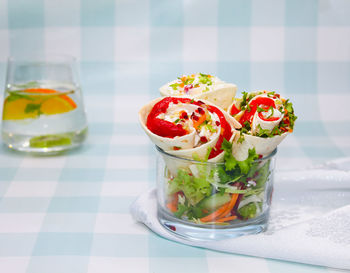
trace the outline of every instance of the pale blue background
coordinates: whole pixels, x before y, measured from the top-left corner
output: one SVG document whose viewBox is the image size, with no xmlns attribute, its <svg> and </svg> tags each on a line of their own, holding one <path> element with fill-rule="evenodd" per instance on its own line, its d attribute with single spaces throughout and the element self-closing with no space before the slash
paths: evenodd
<svg viewBox="0 0 350 273">
<path fill-rule="evenodd" d="M 129 206 L 136 196 L 154 185 L 155 175 L 154 149 L 138 125 L 137 111 L 145 103 L 158 96 L 158 87 L 185 73 L 201 72 L 214 74 L 225 81 L 236 83 L 240 92 L 261 89 L 274 90 L 293 100 L 298 118 L 295 130 L 279 147 L 277 170 L 303 168 L 325 163 L 329 160 L 350 155 L 350 1 L 345 0 L 141 0 L 31 0 L 0 0 L 0 86 L 4 86 L 7 56 L 57 53 L 70 54 L 78 58 L 85 101 L 89 119 L 90 137 L 83 149 L 59 157 L 35 158 L 11 152 L 2 146 L 0 156 L 0 272 L 75 272 L 150 272 L 154 273 L 191 272 L 282 272 L 333 272 L 331 269 L 213 252 L 172 243 L 150 233 L 143 227 L 134 223 L 128 212 Z"/>
</svg>

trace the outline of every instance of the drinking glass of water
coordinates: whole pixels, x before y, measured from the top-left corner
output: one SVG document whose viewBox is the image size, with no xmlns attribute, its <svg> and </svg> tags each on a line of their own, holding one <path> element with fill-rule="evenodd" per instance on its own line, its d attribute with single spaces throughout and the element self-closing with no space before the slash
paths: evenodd
<svg viewBox="0 0 350 273">
<path fill-rule="evenodd" d="M 66 56 L 47 56 L 42 58 L 20 59 L 11 58 L 8 60 L 2 119 L 2 138 L 4 143 L 10 148 L 16 150 L 41 154 L 54 153 L 70 149 L 81 145 L 87 136 L 87 122 L 79 80 L 76 60 L 72 57 Z"/>
</svg>

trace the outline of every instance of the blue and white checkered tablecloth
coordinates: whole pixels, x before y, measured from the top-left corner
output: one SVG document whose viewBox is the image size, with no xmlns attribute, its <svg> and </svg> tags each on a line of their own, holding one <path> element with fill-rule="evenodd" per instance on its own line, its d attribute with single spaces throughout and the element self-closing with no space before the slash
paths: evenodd
<svg viewBox="0 0 350 273">
<path fill-rule="evenodd" d="M 295 132 L 280 145 L 277 169 L 303 168 L 350 154 L 350 0 L 345 0 L 142 0 L 0 0 L 0 86 L 4 86 L 7 56 L 29 55 L 34 52 L 71 54 L 78 58 L 81 70 L 81 79 L 89 121 L 90 137 L 81 149 L 61 156 L 47 157 L 33 157 L 13 152 L 2 147 L 0 153 L 0 273 L 59 273 L 102 272 L 144 273 L 200 272 L 204 273 L 247 272 L 271 273 L 284 272 L 337 272 L 326 268 L 215 252 L 182 245 L 162 239 L 133 221 L 128 211 L 130 205 L 137 196 L 155 184 L 155 151 L 138 124 L 137 113 L 142 104 L 158 96 L 158 87 L 184 73 L 200 72 L 211 73 L 226 81 L 236 83 L 240 92 L 261 89 L 275 90 L 292 99 L 298 118 Z"/>
</svg>

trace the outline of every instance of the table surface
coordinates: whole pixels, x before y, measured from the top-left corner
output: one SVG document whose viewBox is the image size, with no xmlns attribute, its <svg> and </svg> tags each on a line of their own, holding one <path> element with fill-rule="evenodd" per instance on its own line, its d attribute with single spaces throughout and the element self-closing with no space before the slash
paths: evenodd
<svg viewBox="0 0 350 273">
<path fill-rule="evenodd" d="M 106 0 L 100 1 L 78 0 L 40 1 L 0 0 L 0 86 L 4 86 L 6 59 L 9 55 L 30 55 L 34 52 L 71 54 L 78 57 L 81 73 L 81 81 L 89 123 L 89 138 L 81 148 L 63 155 L 48 157 L 35 157 L 10 151 L 2 145 L 0 149 L 0 271 L 14 273 L 57 273 L 104 272 L 143 273 L 208 272 L 212 273 L 241 272 L 277 273 L 282 272 L 335 272 L 335 270 L 314 266 L 217 252 L 186 246 L 160 238 L 132 219 L 128 208 L 138 195 L 155 185 L 155 149 L 138 124 L 137 112 L 143 104 L 158 96 L 158 87 L 184 73 L 202 72 L 214 74 L 226 81 L 237 83 L 240 92 L 261 89 L 276 90 L 292 100 L 298 117 L 295 130 L 279 147 L 276 170 L 304 168 L 324 163 L 329 160 L 350 155 L 350 116 L 349 112 L 350 90 L 350 14 L 350 2 L 346 0 L 315 1 L 293 0 L 240 1 L 222 0 L 165 1 L 149 0 Z"/>
<path fill-rule="evenodd" d="M 42 157 L 34 157 L 11 151 L 2 145 L 0 157 L 0 268 L 6 272 L 114 272 L 121 268 L 126 272 L 221 272 L 232 272 L 232 267 L 239 272 L 282 272 L 328 272 L 336 272 L 330 269 L 294 263 L 222 253 L 186 246 L 163 239 L 152 233 L 144 226 L 135 222 L 129 214 L 129 207 L 136 197 L 147 189 L 155 185 L 155 150 L 137 123 L 137 112 L 138 106 L 133 104 L 137 98 L 132 96 L 116 97 L 115 116 L 130 116 L 128 122 L 106 123 L 97 121 L 99 103 L 87 96 L 86 100 L 90 118 L 89 137 L 86 143 L 79 149 L 60 156 Z M 321 163 L 322 158 L 306 156 L 302 145 L 297 145 L 300 134 L 297 129 L 294 135 L 288 136 L 285 142 L 280 146 L 277 159 L 279 168 L 301 167 L 315 162 Z"/>
</svg>

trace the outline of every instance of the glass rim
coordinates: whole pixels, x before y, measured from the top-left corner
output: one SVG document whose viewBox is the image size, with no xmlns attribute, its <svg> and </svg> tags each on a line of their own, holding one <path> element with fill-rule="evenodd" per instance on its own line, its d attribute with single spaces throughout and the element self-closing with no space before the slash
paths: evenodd
<svg viewBox="0 0 350 273">
<path fill-rule="evenodd" d="M 34 63 L 32 64 L 39 63 L 72 63 L 77 62 L 77 57 L 73 56 L 74 55 L 54 53 L 52 54 L 35 54 L 32 56 L 9 56 L 7 59 L 7 64 L 16 62 L 23 63 Z"/>
<path fill-rule="evenodd" d="M 219 165 L 223 165 L 226 163 L 222 162 L 216 162 L 204 161 L 200 161 L 192 159 L 177 156 L 166 152 L 158 146 L 156 144 L 155 146 L 159 153 L 163 154 L 169 157 L 179 160 L 181 160 L 189 162 L 196 164 L 206 164 Z M 275 156 L 277 152 L 277 146 L 270 154 L 261 158 L 255 159 L 254 162 L 259 162 L 267 160 Z"/>
</svg>

